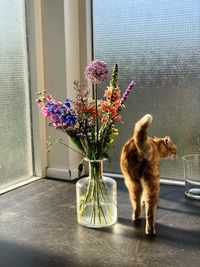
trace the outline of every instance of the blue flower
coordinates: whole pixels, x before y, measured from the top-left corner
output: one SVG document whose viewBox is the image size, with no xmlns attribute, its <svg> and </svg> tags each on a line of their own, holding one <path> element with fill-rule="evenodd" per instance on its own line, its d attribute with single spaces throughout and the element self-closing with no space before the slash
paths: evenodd
<svg viewBox="0 0 200 267">
<path fill-rule="evenodd" d="M 56 115 L 61 119 L 63 115 L 66 110 L 65 108 L 61 107 L 62 108 L 58 108 L 56 112 Z"/>
<path fill-rule="evenodd" d="M 49 112 L 54 113 L 54 104 L 50 102 L 47 104 L 47 105 L 49 109 Z"/>
<path fill-rule="evenodd" d="M 71 106 L 70 101 L 71 100 L 67 98 L 66 100 L 65 98 L 65 103 L 66 107 L 70 108 Z"/>
<path fill-rule="evenodd" d="M 67 125 L 74 125 L 76 120 L 76 117 L 73 115 L 69 113 L 67 114 L 63 117 L 63 118 Z"/>
</svg>

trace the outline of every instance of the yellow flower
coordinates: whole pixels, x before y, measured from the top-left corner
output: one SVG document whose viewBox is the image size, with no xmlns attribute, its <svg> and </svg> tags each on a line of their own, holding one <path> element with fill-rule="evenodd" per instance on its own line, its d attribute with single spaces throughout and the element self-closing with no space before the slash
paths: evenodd
<svg viewBox="0 0 200 267">
<path fill-rule="evenodd" d="M 113 135 L 117 135 L 116 136 L 120 133 L 119 132 L 117 128 L 113 128 Z"/>
<path fill-rule="evenodd" d="M 110 139 L 109 144 L 112 144 L 114 141 L 114 139 Z"/>
</svg>

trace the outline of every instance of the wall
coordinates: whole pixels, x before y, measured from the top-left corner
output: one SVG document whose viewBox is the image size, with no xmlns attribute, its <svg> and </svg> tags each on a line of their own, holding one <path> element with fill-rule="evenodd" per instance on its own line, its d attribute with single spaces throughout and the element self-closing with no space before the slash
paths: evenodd
<svg viewBox="0 0 200 267">
<path fill-rule="evenodd" d="M 87 43 L 86 39 L 87 35 L 86 29 L 87 25 L 85 13 L 85 1 L 71 0 L 45 0 L 41 1 L 42 9 L 42 21 L 43 43 L 44 65 L 44 79 L 45 89 L 49 91 L 56 99 L 62 101 L 67 97 L 71 98 L 74 96 L 73 83 L 76 80 L 80 80 L 80 75 L 83 71 L 83 67 L 87 64 L 88 53 L 87 48 Z M 48 154 L 48 161 L 47 176 L 55 178 L 71 179 L 77 177 L 77 166 L 81 159 L 79 155 L 71 150 L 60 144 L 57 144 Z M 47 121 L 47 140 L 50 135 L 52 142 L 58 138 L 62 138 L 67 145 L 73 146 L 65 134 L 49 127 Z"/>
</svg>

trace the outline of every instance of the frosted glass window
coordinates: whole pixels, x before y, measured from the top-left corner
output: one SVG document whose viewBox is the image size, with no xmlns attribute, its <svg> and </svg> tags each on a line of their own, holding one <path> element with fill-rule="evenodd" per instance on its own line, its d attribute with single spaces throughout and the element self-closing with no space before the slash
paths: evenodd
<svg viewBox="0 0 200 267">
<path fill-rule="evenodd" d="M 111 154 L 112 161 L 105 166 L 107 172 L 116 173 L 120 173 L 119 163 L 119 159 L 122 146 L 127 139 L 132 136 L 133 128 L 136 121 L 146 113 L 151 113 L 154 118 L 152 126 L 149 134 L 153 136 L 162 136 L 169 135 L 177 145 L 178 155 L 177 159 L 173 160 L 163 160 L 161 166 L 161 176 L 170 179 L 183 179 L 183 167 L 181 157 L 182 155 L 194 152 L 199 152 L 200 145 L 199 141 L 200 135 L 200 42 L 200 0 L 194 0 L 108 0 L 93 0 L 93 28 L 94 56 L 108 62 L 110 67 L 115 63 L 119 63 L 119 81 L 121 89 L 125 89 L 129 82 L 134 78 L 137 82 L 137 87 L 126 103 L 126 108 L 123 112 L 123 117 L 124 125 L 119 127 L 120 131 L 120 135 Z M 104 87 L 103 85 L 99 94 L 102 95 Z"/>
<path fill-rule="evenodd" d="M 32 162 L 30 120 L 29 95 L 28 81 L 27 62 L 26 34 L 25 17 L 25 0 L 0 0 L 0 84 L 0 105 L 1 109 L 0 130 L 0 189 L 22 181 L 33 175 Z"/>
</svg>

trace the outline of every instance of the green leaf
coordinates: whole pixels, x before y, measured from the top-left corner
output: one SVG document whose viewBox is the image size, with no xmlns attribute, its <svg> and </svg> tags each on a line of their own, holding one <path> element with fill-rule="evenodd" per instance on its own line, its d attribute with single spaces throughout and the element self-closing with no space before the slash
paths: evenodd
<svg viewBox="0 0 200 267">
<path fill-rule="evenodd" d="M 77 148 L 81 150 L 81 151 L 85 153 L 84 149 L 79 138 L 80 137 L 78 137 L 72 132 L 67 132 L 68 136 L 69 136 L 71 141 L 75 144 Z"/>
</svg>

